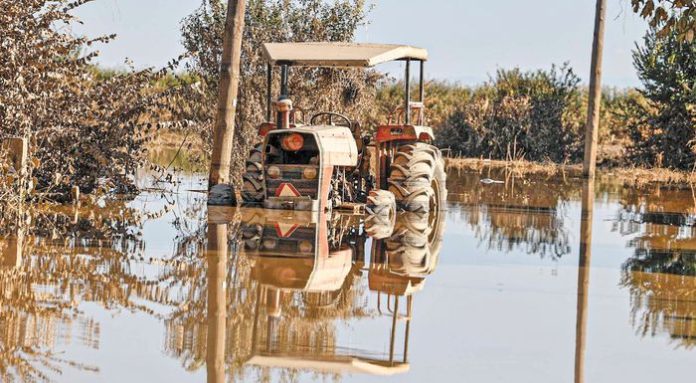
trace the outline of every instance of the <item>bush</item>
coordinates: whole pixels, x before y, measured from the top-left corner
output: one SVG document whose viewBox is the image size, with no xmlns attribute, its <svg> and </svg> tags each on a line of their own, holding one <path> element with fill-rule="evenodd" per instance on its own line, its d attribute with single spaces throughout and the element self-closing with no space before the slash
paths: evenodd
<svg viewBox="0 0 696 383">
<path fill-rule="evenodd" d="M 579 160 L 582 154 L 583 124 L 581 92 L 578 87 L 579 78 L 565 65 L 548 71 L 522 72 L 518 69 L 498 71 L 496 77 L 474 91 L 469 100 L 450 115 L 438 131 L 438 144 L 466 156 L 506 159 L 525 159 L 529 160 L 562 162 Z"/>
<path fill-rule="evenodd" d="M 30 185 L 44 196 L 63 201 L 73 185 L 88 193 L 98 188 L 122 192 L 132 190 L 132 174 L 145 158 L 144 144 L 151 136 L 156 125 L 150 123 L 163 113 L 173 116 L 176 112 L 171 97 L 177 88 L 162 89 L 156 86 L 157 81 L 174 68 L 175 62 L 161 71 L 145 70 L 103 74 L 97 71 L 91 63 L 98 53 L 91 48 L 96 43 L 106 43 L 115 36 L 104 36 L 96 38 L 76 37 L 69 33 L 69 26 L 76 21 L 70 12 L 85 1 L 13 0 L 0 0 L 0 34 L 2 49 L 0 63 L 0 139 L 10 136 L 23 136 L 30 140 L 31 169 L 28 174 L 35 179 Z"/>
</svg>

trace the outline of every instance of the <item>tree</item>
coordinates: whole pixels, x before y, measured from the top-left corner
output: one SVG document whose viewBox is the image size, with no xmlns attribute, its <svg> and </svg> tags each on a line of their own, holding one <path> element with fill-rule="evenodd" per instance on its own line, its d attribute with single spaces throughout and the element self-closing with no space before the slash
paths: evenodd
<svg viewBox="0 0 696 383">
<path fill-rule="evenodd" d="M 644 47 L 638 47 L 634 52 L 634 64 L 644 88 L 642 92 L 649 102 L 647 105 L 636 106 L 637 111 L 642 118 L 638 119 L 630 129 L 634 143 L 631 153 L 635 162 L 653 166 L 662 166 L 691 170 L 696 161 L 696 41 L 681 41 L 676 29 L 664 38 L 659 38 L 657 30 L 653 29 L 644 37 Z"/>
<path fill-rule="evenodd" d="M 512 160 L 524 159 L 532 161 L 575 162 L 582 158 L 581 94 L 578 84 L 580 80 L 567 64 L 547 70 L 524 72 L 518 69 L 499 70 L 495 77 L 478 89 L 450 115 L 437 133 L 437 144 L 467 156 Z"/>
<path fill-rule="evenodd" d="M 94 67 L 93 60 L 98 55 L 93 46 L 111 41 L 115 35 L 94 38 L 76 37 L 69 32 L 70 26 L 79 21 L 71 12 L 86 2 L 81 0 L 0 0 L 0 108 L 0 140 L 10 136 L 22 136 L 30 140 L 30 160 L 29 178 L 34 177 L 33 187 L 52 199 L 66 200 L 72 186 L 78 186 L 85 192 L 108 189 L 124 192 L 133 190 L 132 176 L 136 168 L 144 163 L 146 156 L 145 145 L 158 125 L 163 115 L 171 121 L 176 120 L 176 104 L 169 101 L 175 89 L 158 87 L 157 82 L 169 74 L 176 64 L 174 59 L 167 68 L 157 71 L 149 69 L 107 73 Z M 0 165 L 0 179 L 3 171 Z"/>
<path fill-rule="evenodd" d="M 256 126 L 265 120 L 266 80 L 266 63 L 261 56 L 261 46 L 265 42 L 316 41 L 352 41 L 359 26 L 364 24 L 367 10 L 363 0 L 341 0 L 330 2 L 319 0 L 247 0 L 247 4 L 242 52 L 241 74 L 236 119 L 235 148 L 232 159 L 233 171 L 241 169 L 249 148 L 256 140 Z M 366 110 L 374 105 L 374 86 L 381 77 L 369 70 L 307 69 L 296 67 L 291 70 L 289 87 L 294 104 L 308 112 L 334 109 L 353 117 L 360 117 Z M 201 6 L 182 21 L 181 28 L 184 46 L 192 57 L 189 68 L 201 78 L 202 98 L 191 102 L 191 108 L 199 108 L 194 119 L 202 122 L 205 127 L 200 133 L 207 134 L 211 131 L 217 86 L 217 78 L 221 57 L 226 5 L 220 0 L 203 0 Z M 276 81 L 273 89 L 278 90 L 279 86 Z"/>
<path fill-rule="evenodd" d="M 678 40 L 683 41 L 692 42 L 696 34 L 696 0 L 631 0 L 633 11 L 637 13 L 643 18 L 649 21 L 650 26 L 657 30 L 657 36 L 661 38 L 667 37 L 670 33 L 675 32 Z"/>
</svg>

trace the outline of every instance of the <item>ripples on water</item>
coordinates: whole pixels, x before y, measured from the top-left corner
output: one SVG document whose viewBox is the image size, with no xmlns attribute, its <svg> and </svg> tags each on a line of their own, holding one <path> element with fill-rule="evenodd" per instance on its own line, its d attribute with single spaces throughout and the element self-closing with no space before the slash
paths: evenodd
<svg viewBox="0 0 696 383">
<path fill-rule="evenodd" d="M 112 381 L 184 382 L 261 381 L 373 381 L 580 382 L 651 381 L 687 378 L 696 359 L 696 198 L 693 190 L 653 185 L 638 190 L 613 182 L 585 183 L 581 180 L 535 176 L 521 177 L 499 170 L 488 169 L 477 172 L 449 172 L 449 209 L 440 216 L 399 215 L 392 235 L 382 224 L 339 213 L 328 216 L 250 209 L 206 209 L 203 178 L 189 175 L 164 192 L 148 188 L 133 201 L 56 208 L 37 215 L 31 225 L 0 240 L 0 381 L 48 381 L 71 382 Z M 501 184 L 479 182 L 484 178 L 505 181 Z"/>
</svg>

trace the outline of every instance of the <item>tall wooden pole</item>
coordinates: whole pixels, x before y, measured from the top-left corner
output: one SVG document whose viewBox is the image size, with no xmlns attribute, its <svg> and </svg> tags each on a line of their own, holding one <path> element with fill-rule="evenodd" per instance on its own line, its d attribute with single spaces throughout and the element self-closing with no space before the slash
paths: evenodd
<svg viewBox="0 0 696 383">
<path fill-rule="evenodd" d="M 601 102 L 601 87 L 602 65 L 604 36 L 606 12 L 606 0 L 597 0 L 594 30 L 591 65 L 588 110 L 586 127 L 584 161 L 583 171 L 584 177 L 594 177 L 596 165 L 597 147 L 599 124 L 599 117 Z"/>
<path fill-rule="evenodd" d="M 230 164 L 234 140 L 235 121 L 240 73 L 241 50 L 244 25 L 245 7 L 245 0 L 228 0 L 223 47 L 221 62 L 217 112 L 215 117 L 214 140 L 209 179 L 209 185 L 212 190 L 217 185 L 227 185 L 217 190 L 223 190 L 227 193 L 231 192 L 232 204 L 236 203 L 230 180 Z M 219 204 L 217 199 L 209 200 L 209 204 Z"/>
</svg>

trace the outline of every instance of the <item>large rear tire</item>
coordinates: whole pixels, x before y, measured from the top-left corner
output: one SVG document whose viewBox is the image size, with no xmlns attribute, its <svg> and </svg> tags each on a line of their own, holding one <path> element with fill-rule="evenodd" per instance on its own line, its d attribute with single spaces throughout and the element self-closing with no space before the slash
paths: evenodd
<svg viewBox="0 0 696 383">
<path fill-rule="evenodd" d="M 263 202 L 264 196 L 264 191 L 263 184 L 264 180 L 263 173 L 263 143 L 257 145 L 251 150 L 246 162 L 245 172 L 243 175 L 243 182 L 241 194 L 243 203 L 248 204 L 259 204 Z"/>
<path fill-rule="evenodd" d="M 399 207 L 408 212 L 416 212 L 427 213 L 433 210 L 444 210 L 446 203 L 446 175 L 444 167 L 444 160 L 439 149 L 431 144 L 419 143 L 403 145 L 399 147 L 390 166 L 390 171 L 388 179 L 389 190 L 394 194 Z"/>
</svg>

